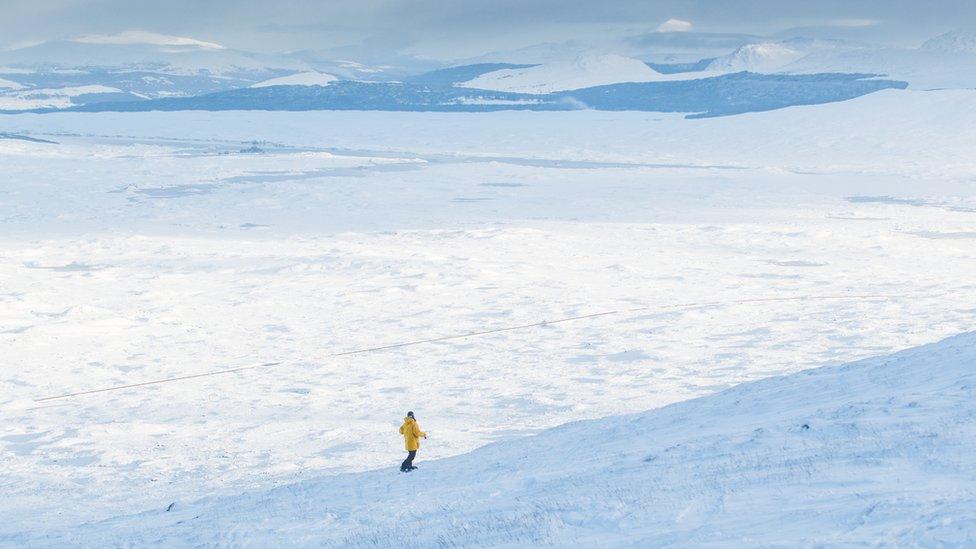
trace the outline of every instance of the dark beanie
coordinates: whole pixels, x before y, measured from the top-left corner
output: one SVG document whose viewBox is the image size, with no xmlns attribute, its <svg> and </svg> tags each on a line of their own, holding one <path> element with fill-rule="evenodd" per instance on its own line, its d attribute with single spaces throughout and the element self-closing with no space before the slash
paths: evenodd
<svg viewBox="0 0 976 549">
<path fill-rule="evenodd" d="M 408 411 L 407 416 L 407 417 L 414 418 L 414 412 L 412 411 Z"/>
</svg>

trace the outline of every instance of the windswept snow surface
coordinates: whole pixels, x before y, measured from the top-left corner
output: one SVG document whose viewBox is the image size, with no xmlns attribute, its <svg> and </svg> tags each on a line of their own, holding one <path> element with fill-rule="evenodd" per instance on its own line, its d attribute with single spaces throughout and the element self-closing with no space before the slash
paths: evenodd
<svg viewBox="0 0 976 549">
<path fill-rule="evenodd" d="M 659 73 L 640 60 L 617 55 L 584 55 L 568 61 L 560 61 L 522 68 L 504 69 L 487 73 L 457 85 L 461 87 L 510 92 L 542 94 L 624 82 L 651 82 L 690 79 L 686 74 L 666 75 Z M 695 78 L 703 75 L 696 73 Z"/>
<path fill-rule="evenodd" d="M 976 91 L 886 91 L 847 102 L 704 120 L 641 112 L 499 112 L 495 113 L 273 112 L 68 113 L 0 115 L 0 415 L 0 535 L 7 544 L 24 544 L 65 528 L 149 510 L 148 518 L 121 519 L 103 534 L 79 529 L 76 535 L 96 546 L 125 526 L 136 540 L 170 503 L 255 493 L 320 477 L 383 468 L 383 473 L 324 481 L 344 495 L 348 483 L 387 479 L 403 455 L 398 421 L 411 408 L 431 435 L 419 457 L 425 475 L 434 459 L 460 455 L 492 441 L 508 442 L 570 421 L 645 411 L 764 378 L 884 354 L 971 330 L 976 320 Z M 677 468 L 664 498 L 703 497 L 673 510 L 691 524 L 708 517 L 719 488 L 759 477 L 762 463 L 770 463 L 771 478 L 798 483 L 807 472 L 792 446 L 773 461 L 710 462 L 727 475 L 714 487 L 693 468 Z M 388 507 L 378 504 L 375 523 L 334 512 L 309 488 L 314 506 L 282 511 L 329 521 L 339 533 L 387 532 Z M 618 314 L 357 355 L 333 356 L 347 351 L 609 311 Z M 279 365 L 40 403 L 40 398 L 267 363 Z M 500 501 L 534 489 L 509 461 L 496 474 Z M 662 450 L 674 436 L 656 431 L 641 439 L 640 455 L 671 463 Z M 394 502 L 407 490 L 441 503 L 445 493 L 410 476 L 389 497 Z M 793 516 L 796 523 L 846 517 L 852 503 L 843 490 L 842 506 Z M 584 443 L 564 459 L 581 462 L 586 487 L 596 484 Z M 869 524 L 879 516 L 905 517 L 899 504 L 884 503 L 865 515 Z M 500 449 L 478 472 L 546 438 Z M 516 538 L 526 517 L 493 515 Z M 787 429 L 771 419 L 742 430 L 746 448 L 754 428 Z M 939 473 L 950 470 L 938 453 L 919 446 Z M 955 516 L 950 498 L 943 516 L 934 507 L 926 526 Z M 894 453 L 867 454 L 870 463 L 900 463 Z M 856 437 L 828 457 L 862 450 Z M 229 526 L 219 544 L 245 543 Z M 885 435 L 869 426 L 857 432 L 868 442 Z M 369 483 L 363 497 L 347 504 L 365 506 L 377 486 Z M 802 469 L 776 469 L 796 454 Z M 460 500 L 458 517 L 479 510 Z M 165 530 L 203 541 L 205 533 Z M 929 431 L 902 433 L 913 441 Z"/>
<path fill-rule="evenodd" d="M 286 85 L 309 86 L 325 86 L 338 79 L 336 76 L 330 74 L 311 71 L 309 72 L 303 72 L 290 75 L 267 80 L 254 84 L 249 87 L 256 88 Z"/>
<path fill-rule="evenodd" d="M 222 545 L 361 546 L 684 546 L 702 544 L 780 546 L 834 545 L 965 546 L 976 544 L 976 393 L 976 333 L 970 333 L 889 356 L 740 385 L 727 391 L 640 414 L 571 423 L 525 439 L 489 445 L 470 454 L 422 464 L 419 470 L 405 476 L 392 470 L 320 478 L 267 491 L 175 504 L 168 513 L 162 508 L 54 533 L 13 539 L 41 544 L 204 546 Z"/>
</svg>

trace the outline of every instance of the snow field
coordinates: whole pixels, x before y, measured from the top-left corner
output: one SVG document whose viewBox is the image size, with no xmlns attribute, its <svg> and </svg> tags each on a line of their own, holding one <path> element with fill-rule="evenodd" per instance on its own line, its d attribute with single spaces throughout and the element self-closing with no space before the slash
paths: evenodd
<svg viewBox="0 0 976 549">
<path fill-rule="evenodd" d="M 702 121 L 635 113 L 502 113 L 469 115 L 346 113 L 161 113 L 0 117 L 0 130 L 58 141 L 56 145 L 0 138 L 0 158 L 8 183 L 0 187 L 0 356 L 5 357 L 0 436 L 1 533 L 40 531 L 216 496 L 267 489 L 321 476 L 396 465 L 402 452 L 396 430 L 401 414 L 412 408 L 431 435 L 417 462 L 460 454 L 492 441 L 507 441 L 570 421 L 647 410 L 762 378 L 886 353 L 971 329 L 976 307 L 972 158 L 972 92 L 883 94 L 842 104 Z M 553 497 L 537 515 L 522 507 L 500 518 L 513 522 L 511 542 L 565 539 L 564 488 L 553 469 Z M 334 357 L 342 351 L 638 306 L 642 311 L 379 353 Z M 36 398 L 267 362 L 280 366 L 41 404 Z M 722 516 L 721 491 L 734 464 L 703 464 L 717 484 L 695 488 L 702 499 L 682 515 L 690 526 Z M 334 512 L 340 534 L 359 541 L 399 534 L 383 519 L 354 525 L 351 511 Z M 881 295 L 892 298 L 736 303 L 751 297 Z M 227 539 L 176 529 L 172 540 L 232 544 L 237 526 L 226 528 Z M 646 501 L 618 486 L 595 489 L 607 501 Z M 665 507 L 689 499 L 681 481 L 699 475 L 684 468 Z M 778 456 L 788 479 L 807 473 L 790 464 L 795 448 Z M 338 477 L 321 490 L 342 494 L 354 477 Z M 443 495 L 460 488 L 455 473 L 445 470 Z M 478 508 L 459 510 L 475 524 L 490 524 Z M 911 103 L 900 118 L 878 118 L 878 113 Z M 535 492 L 531 475 L 512 489 Z M 323 500 L 313 492 L 297 508 Z M 859 453 L 866 437 L 843 449 Z M 434 493 L 429 505 L 449 505 Z M 676 303 L 712 303 L 673 309 Z"/>
</svg>

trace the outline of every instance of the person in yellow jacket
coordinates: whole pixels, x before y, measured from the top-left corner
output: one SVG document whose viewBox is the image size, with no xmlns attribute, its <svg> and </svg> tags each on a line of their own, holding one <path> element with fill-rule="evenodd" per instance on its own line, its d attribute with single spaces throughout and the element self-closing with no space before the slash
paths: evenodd
<svg viewBox="0 0 976 549">
<path fill-rule="evenodd" d="M 412 411 L 409 411 L 404 421 L 399 430 L 400 434 L 404 436 L 405 448 L 408 453 L 407 458 L 401 463 L 401 472 L 408 472 L 417 468 L 412 463 L 420 446 L 419 438 L 427 439 L 427 434 L 421 431 Z"/>
</svg>

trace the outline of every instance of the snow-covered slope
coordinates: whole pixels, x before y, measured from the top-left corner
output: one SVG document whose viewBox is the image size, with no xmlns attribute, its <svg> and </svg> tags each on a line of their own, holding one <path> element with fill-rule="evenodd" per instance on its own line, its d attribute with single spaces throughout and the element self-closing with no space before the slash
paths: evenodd
<svg viewBox="0 0 976 549">
<path fill-rule="evenodd" d="M 774 72 L 806 55 L 806 52 L 800 49 L 783 43 L 773 42 L 745 44 L 728 55 L 716 59 L 708 66 L 709 70 L 727 72 L 733 72 L 746 71 L 764 73 Z"/>
<path fill-rule="evenodd" d="M 0 52 L 0 65 L 8 65 L 17 68 L 76 68 L 108 67 L 127 70 L 150 70 L 181 75 L 195 75 L 201 73 L 216 75 L 228 75 L 253 72 L 267 73 L 273 70 L 309 70 L 307 63 L 284 56 L 259 54 L 224 48 L 217 44 L 186 38 L 150 34 L 146 35 L 132 35 L 124 33 L 118 35 L 69 39 L 50 41 L 14 50 Z"/>
<path fill-rule="evenodd" d="M 942 52 L 925 49 L 855 48 L 817 49 L 795 62 L 783 67 L 782 72 L 802 73 L 847 72 L 881 74 L 893 79 L 907 81 L 910 87 L 916 89 L 976 88 L 976 55 L 957 52 Z"/>
<path fill-rule="evenodd" d="M 568 424 L 529 438 L 494 444 L 465 455 L 424 464 L 407 476 L 388 470 L 328 477 L 263 492 L 190 503 L 161 501 L 158 509 L 41 537 L 14 536 L 7 542 L 53 544 L 205 545 L 246 543 L 258 546 L 287 543 L 294 546 L 371 545 L 442 546 L 554 544 L 558 546 L 811 545 L 823 544 L 964 545 L 976 543 L 976 403 L 976 333 L 967 333 L 938 343 L 879 358 L 748 383 L 720 393 L 641 414 Z"/>
<path fill-rule="evenodd" d="M 143 99 L 193 96 L 241 88 L 287 74 L 312 70 L 306 62 L 284 55 L 269 55 L 232 50 L 215 43 L 196 39 L 137 31 L 129 31 L 111 35 L 92 35 L 45 42 L 0 53 L 0 110 L 23 110 L 41 108 L 62 108 L 105 101 L 126 102 Z M 331 75 L 310 73 L 305 77 L 316 83 L 325 82 Z"/>
<path fill-rule="evenodd" d="M 0 78 L 0 89 L 16 90 L 23 89 L 24 86 L 16 82 L 11 81 Z"/>
<path fill-rule="evenodd" d="M 251 88 L 257 88 L 275 86 L 325 86 L 338 79 L 336 76 L 330 74 L 311 71 L 270 79 L 252 85 Z"/>
<path fill-rule="evenodd" d="M 141 44 L 171 48 L 192 48 L 208 50 L 222 50 L 227 48 L 219 44 L 186 37 L 169 35 L 139 30 L 127 30 L 115 34 L 105 35 L 92 34 L 78 37 L 68 41 L 83 44 L 111 44 L 118 45 Z"/>
<path fill-rule="evenodd" d="M 958 31 L 954 31 L 931 38 L 922 45 L 921 49 L 928 51 L 942 52 L 947 53 L 959 53 L 976 54 L 976 32 Z"/>
<path fill-rule="evenodd" d="M 433 435 L 421 458 L 447 457 L 572 421 L 647 410 L 765 377 L 881 354 L 973 329 L 976 307 L 973 283 L 976 91 L 891 91 L 840 103 L 694 121 L 667 114 L 604 111 L 458 114 L 368 112 L 76 113 L 0 115 L 0 159 L 7 190 L 0 253 L 0 349 L 18 361 L 6 370 L 0 401 L 0 535 L 31 530 L 37 533 L 200 499 L 259 491 L 327 475 L 390 467 L 401 453 L 393 421 L 413 407 Z M 635 306 L 649 306 L 648 315 L 609 317 L 347 358 L 328 358 L 339 351 Z M 188 375 L 263 362 L 283 362 L 277 367 L 53 402 L 31 411 L 12 404 L 50 395 Z M 735 304 L 741 298 L 882 293 L 900 297 L 888 300 Z M 715 306 L 670 309 L 680 303 L 715 302 Z M 321 519 L 334 503 L 313 501 Z"/>
<path fill-rule="evenodd" d="M 942 35 L 925 42 L 921 48 L 913 49 L 882 47 L 842 41 L 795 38 L 783 41 L 771 41 L 746 44 L 727 55 L 716 58 L 707 68 L 711 73 L 743 72 L 808 74 L 815 73 L 862 73 L 883 75 L 890 78 L 909 82 L 911 87 L 922 89 L 943 88 L 976 88 L 976 34 L 959 31 Z"/>
<path fill-rule="evenodd" d="M 64 108 L 72 106 L 78 98 L 90 97 L 94 96 L 109 97 L 117 101 L 138 99 L 138 98 L 117 88 L 97 85 L 74 86 L 52 89 L 43 88 L 25 90 L 21 88 L 15 88 L 5 93 L 0 93 L 0 110 L 22 110 L 46 108 Z"/>
<path fill-rule="evenodd" d="M 457 85 L 464 87 L 500 91 L 541 94 L 625 82 L 650 82 L 675 79 L 686 79 L 686 76 L 676 77 L 659 73 L 640 60 L 616 55 L 586 55 L 567 61 L 553 62 L 530 67 L 494 71 Z"/>
</svg>

